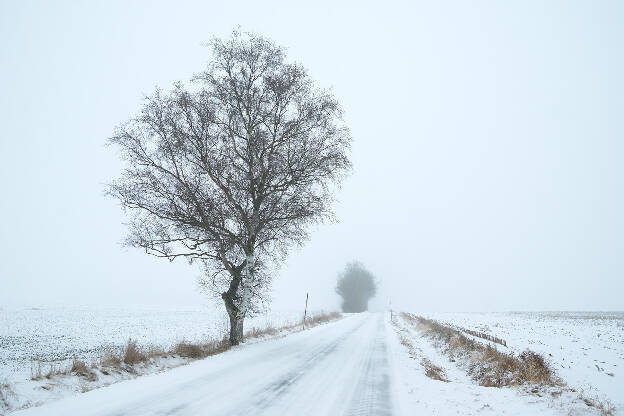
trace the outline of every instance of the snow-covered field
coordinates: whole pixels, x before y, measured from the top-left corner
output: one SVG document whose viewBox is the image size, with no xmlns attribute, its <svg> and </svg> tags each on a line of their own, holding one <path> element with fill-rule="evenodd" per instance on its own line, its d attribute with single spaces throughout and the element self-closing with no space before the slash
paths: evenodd
<svg viewBox="0 0 624 416">
<path fill-rule="evenodd" d="M 538 352 L 550 360 L 558 375 L 571 387 L 584 391 L 587 395 L 610 400 L 620 411 L 624 409 L 624 312 L 544 312 L 540 313 L 422 313 L 418 315 L 431 319 L 437 320 L 448 325 L 483 332 L 504 339 L 508 347 L 497 345 L 500 350 L 518 353 L 528 349 Z"/>
<path fill-rule="evenodd" d="M 228 331 L 227 315 L 220 309 L 187 310 L 148 310 L 55 308 L 42 309 L 0 310 L 0 384 L 8 384 L 14 394 L 6 399 L 19 408 L 28 403 L 44 402 L 78 392 L 85 387 L 69 381 L 52 383 L 48 380 L 32 381 L 31 377 L 39 365 L 44 374 L 51 368 L 66 369 L 75 357 L 89 364 L 102 358 L 107 351 L 119 351 L 130 338 L 137 341 L 138 345 L 144 347 L 157 347 L 168 351 L 179 341 L 198 342 L 222 338 Z M 302 312 L 270 312 L 264 315 L 246 319 L 245 324 L 246 331 L 256 328 L 263 329 L 269 326 L 280 327 L 301 322 Z M 126 374 L 122 377 L 100 377 L 99 384 L 109 384 L 130 376 Z M 181 363 L 174 360 L 161 364 L 162 367 L 172 367 Z M 2 403 L 0 403 L 0 414 L 2 414 Z"/>
<path fill-rule="evenodd" d="M 210 309 L 182 311 L 176 310 L 147 310 L 54 308 L 49 309 L 0 310 L 0 374 L 5 375 L 12 370 L 22 368 L 34 360 L 57 363 L 70 360 L 75 357 L 85 360 L 101 357 L 102 353 L 112 347 L 123 346 L 131 337 L 141 345 L 153 345 L 167 348 L 182 340 L 191 341 L 198 341 L 224 336 L 228 327 L 227 317 L 223 311 Z M 302 312 L 271 312 L 265 315 L 247 319 L 245 323 L 246 330 L 256 327 L 262 328 L 268 325 L 280 326 L 301 319 Z"/>
</svg>

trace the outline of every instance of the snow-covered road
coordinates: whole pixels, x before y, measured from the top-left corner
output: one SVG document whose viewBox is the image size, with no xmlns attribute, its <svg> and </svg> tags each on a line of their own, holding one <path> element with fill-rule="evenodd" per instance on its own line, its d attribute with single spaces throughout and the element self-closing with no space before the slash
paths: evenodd
<svg viewBox="0 0 624 416">
<path fill-rule="evenodd" d="M 162 373 L 120 383 L 14 414 L 19 416 L 52 415 L 144 416 L 151 415 L 373 415 L 381 416 L 397 414 L 392 385 L 392 368 L 386 342 L 389 329 L 386 317 L 382 314 L 365 314 L 347 316 L 341 320 L 281 338 L 238 347 L 222 354 Z"/>
</svg>

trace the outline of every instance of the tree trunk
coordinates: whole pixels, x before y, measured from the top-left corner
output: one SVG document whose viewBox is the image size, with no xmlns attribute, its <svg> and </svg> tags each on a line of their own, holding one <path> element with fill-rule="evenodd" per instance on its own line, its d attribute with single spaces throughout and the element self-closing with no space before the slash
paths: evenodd
<svg viewBox="0 0 624 416">
<path fill-rule="evenodd" d="M 235 306 L 230 294 L 228 292 L 224 292 L 222 295 L 229 318 L 230 326 L 230 332 L 229 341 L 232 346 L 240 344 L 243 340 L 243 332 L 244 314 L 241 314 L 238 308 Z"/>
<path fill-rule="evenodd" d="M 230 326 L 230 344 L 234 346 L 243 342 L 243 323 L 251 301 L 251 295 L 249 289 L 245 287 L 243 279 L 253 282 L 254 278 L 253 273 L 253 260 L 254 262 L 253 250 L 251 254 L 247 254 L 247 258 L 245 262 L 240 265 L 229 270 L 232 275 L 232 279 L 228 291 L 223 292 L 221 296 L 225 304 L 226 309 L 229 316 Z M 244 268 L 245 273 L 242 274 Z"/>
<path fill-rule="evenodd" d="M 230 322 L 230 341 L 231 345 L 239 345 L 243 340 L 243 329 L 244 317 L 239 316 L 238 313 L 229 314 Z"/>
</svg>

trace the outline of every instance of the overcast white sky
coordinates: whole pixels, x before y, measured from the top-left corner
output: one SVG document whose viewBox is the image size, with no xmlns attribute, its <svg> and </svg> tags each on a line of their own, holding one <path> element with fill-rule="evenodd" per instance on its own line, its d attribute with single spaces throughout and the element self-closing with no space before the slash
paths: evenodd
<svg viewBox="0 0 624 416">
<path fill-rule="evenodd" d="M 373 306 L 384 306 L 390 298 L 395 308 L 415 310 L 624 310 L 624 2 L 618 1 L 387 1 L 367 2 L 170 1 L 41 2 L 0 0 L 0 307 L 72 305 L 196 308 L 208 302 L 196 289 L 197 268 L 182 261 L 171 263 L 120 245 L 125 235 L 123 212 L 114 200 L 103 197 L 103 184 L 118 175 L 121 167 L 114 149 L 104 146 L 114 127 L 138 110 L 141 96 L 201 71 L 211 55 L 203 43 L 215 36 L 227 36 L 236 26 L 267 36 L 288 48 L 288 58 L 302 62 L 319 85 L 332 88 L 343 104 L 353 138 L 353 173 L 339 193 L 335 211 L 340 222 L 315 228 L 307 245 L 293 251 L 275 278 L 273 309 L 300 308 L 309 290 L 312 308 L 330 308 L 339 305 L 333 289 L 337 272 L 351 259 L 359 259 L 381 280 L 382 290 Z"/>
</svg>

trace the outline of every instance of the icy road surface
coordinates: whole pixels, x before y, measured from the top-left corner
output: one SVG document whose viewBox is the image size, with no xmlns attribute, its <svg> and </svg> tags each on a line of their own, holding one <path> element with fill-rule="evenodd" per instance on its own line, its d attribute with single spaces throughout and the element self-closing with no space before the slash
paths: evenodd
<svg viewBox="0 0 624 416">
<path fill-rule="evenodd" d="M 390 359 L 386 342 L 389 326 L 383 314 L 360 314 L 346 317 L 341 320 L 281 338 L 235 348 L 225 353 L 162 373 L 120 383 L 14 414 L 19 416 L 36 415 L 96 415 L 100 416 L 195 415 L 369 415 L 384 416 L 398 413 L 393 395 Z"/>
</svg>

